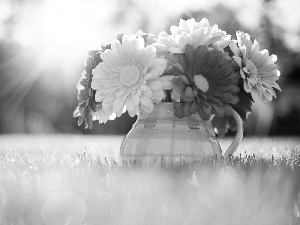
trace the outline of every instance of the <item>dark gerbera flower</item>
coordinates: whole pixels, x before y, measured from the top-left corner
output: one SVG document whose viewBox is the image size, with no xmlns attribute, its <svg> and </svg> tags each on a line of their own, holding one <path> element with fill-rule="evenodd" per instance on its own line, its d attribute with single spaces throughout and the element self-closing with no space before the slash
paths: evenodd
<svg viewBox="0 0 300 225">
<path fill-rule="evenodd" d="M 177 117 L 185 117 L 198 112 L 201 118 L 204 120 L 209 120 L 212 114 L 221 117 L 231 114 L 231 105 L 236 104 L 239 100 L 237 94 L 240 90 L 238 86 L 238 79 L 233 68 L 232 62 L 223 56 L 221 52 L 217 50 L 212 50 L 206 46 L 202 45 L 197 47 L 196 50 L 192 45 L 187 45 L 186 52 L 178 57 L 178 64 L 175 66 L 182 75 L 177 76 L 177 78 L 174 82 L 174 89 L 182 95 L 180 100 L 183 104 L 177 109 L 176 114 Z"/>
</svg>

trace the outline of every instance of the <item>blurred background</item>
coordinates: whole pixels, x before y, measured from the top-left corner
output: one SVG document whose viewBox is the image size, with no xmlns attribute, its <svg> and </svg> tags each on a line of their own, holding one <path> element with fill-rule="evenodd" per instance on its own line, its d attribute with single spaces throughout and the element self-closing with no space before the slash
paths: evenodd
<svg viewBox="0 0 300 225">
<path fill-rule="evenodd" d="M 249 33 L 253 39 L 257 39 L 260 43 L 262 49 L 267 48 L 271 54 L 277 54 L 281 76 L 278 82 L 282 89 L 281 93 L 277 91 L 278 97 L 270 104 L 254 104 L 252 113 L 245 124 L 245 135 L 300 135 L 300 0 L 254 0 L 250 1 L 230 0 L 225 1 L 217 0 L 153 0 L 149 1 L 137 0 L 0 0 L 0 134 L 15 133 L 67 133 L 100 134 L 126 134 L 130 129 L 136 118 L 130 118 L 126 113 L 121 117 L 102 125 L 94 124 L 93 130 L 86 130 L 82 127 L 77 127 L 77 118 L 72 118 L 72 113 L 77 105 L 77 97 L 76 84 L 80 76 L 88 50 L 99 48 L 101 43 L 108 43 L 119 33 L 134 33 L 139 29 L 156 35 L 164 29 L 168 34 L 170 25 L 178 25 L 179 18 L 186 19 L 194 17 L 199 22 L 203 17 L 208 19 L 211 25 L 218 24 L 220 28 L 236 38 L 235 33 L 239 29 Z"/>
</svg>

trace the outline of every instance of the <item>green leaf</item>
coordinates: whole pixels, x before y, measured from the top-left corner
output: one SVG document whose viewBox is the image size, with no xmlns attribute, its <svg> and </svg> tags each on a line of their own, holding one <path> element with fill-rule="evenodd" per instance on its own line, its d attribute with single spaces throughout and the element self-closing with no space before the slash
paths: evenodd
<svg viewBox="0 0 300 225">
<path fill-rule="evenodd" d="M 82 116 L 79 116 L 78 122 L 78 126 L 82 126 L 81 125 L 83 122 L 85 118 L 84 115 L 80 115 Z"/>
<path fill-rule="evenodd" d="M 87 110 L 86 111 L 86 107 L 83 106 L 83 107 L 78 108 L 80 109 L 79 113 L 80 111 L 80 115 L 84 115 L 85 114 Z"/>
<path fill-rule="evenodd" d="M 79 100 L 78 103 L 79 107 L 80 106 L 86 102 L 86 99 L 82 99 L 84 100 Z"/>
<path fill-rule="evenodd" d="M 239 99 L 238 103 L 233 105 L 232 106 L 232 107 L 241 117 L 245 122 L 247 118 L 247 114 L 248 114 L 252 112 L 251 106 L 253 101 L 250 93 L 245 92 L 243 88 L 241 86 L 240 89 L 241 90 L 237 95 Z"/>
<path fill-rule="evenodd" d="M 73 114 L 73 116 L 74 118 L 80 116 L 80 113 L 79 106 L 77 106 L 74 111 Z"/>
<path fill-rule="evenodd" d="M 89 125 L 89 117 L 85 117 L 84 122 L 85 120 L 85 129 L 88 129 Z"/>
<path fill-rule="evenodd" d="M 91 129 L 93 128 L 93 121 L 91 116 L 89 116 L 88 124 L 88 128 Z"/>
</svg>

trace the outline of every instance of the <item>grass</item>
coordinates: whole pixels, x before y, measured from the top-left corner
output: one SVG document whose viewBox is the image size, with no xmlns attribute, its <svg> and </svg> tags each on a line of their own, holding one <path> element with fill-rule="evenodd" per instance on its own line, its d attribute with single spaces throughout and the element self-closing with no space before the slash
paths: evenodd
<svg viewBox="0 0 300 225">
<path fill-rule="evenodd" d="M 207 161 L 190 164 L 178 164 L 168 165 L 161 163 L 155 166 L 143 166 L 136 162 L 120 164 L 111 158 L 117 154 L 122 137 L 42 136 L 19 136 L 0 136 L 0 224 L 44 224 L 48 225 L 44 214 L 51 213 L 49 210 L 61 207 L 66 215 L 60 215 L 54 224 L 83 224 L 87 225 L 110 224 L 174 224 L 187 225 L 191 224 L 218 225 L 253 224 L 292 225 L 300 223 L 300 198 L 299 194 L 300 186 L 300 162 L 299 151 L 300 141 L 296 138 L 285 139 L 277 138 L 253 138 L 245 139 L 234 157 L 228 162 Z M 54 197 L 56 193 L 73 194 L 71 198 Z M 226 139 L 221 142 L 223 150 L 230 144 L 230 139 Z M 77 217 L 84 209 L 88 213 L 81 219 Z M 224 166 L 228 166 L 224 176 L 220 176 Z M 230 167 L 234 168 L 238 174 L 230 173 Z M 48 211 L 44 209 L 48 202 Z M 78 202 L 83 199 L 84 204 Z"/>
</svg>

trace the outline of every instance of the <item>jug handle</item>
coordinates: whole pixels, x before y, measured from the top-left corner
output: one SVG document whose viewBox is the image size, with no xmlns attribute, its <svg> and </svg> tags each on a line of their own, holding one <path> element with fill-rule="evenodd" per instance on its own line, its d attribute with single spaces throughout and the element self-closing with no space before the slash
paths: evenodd
<svg viewBox="0 0 300 225">
<path fill-rule="evenodd" d="M 223 157 L 226 159 L 232 154 L 236 151 L 243 137 L 243 123 L 241 118 L 239 114 L 233 109 L 232 110 L 232 115 L 234 118 L 237 124 L 237 132 L 235 137 L 233 141 L 224 154 Z"/>
</svg>

